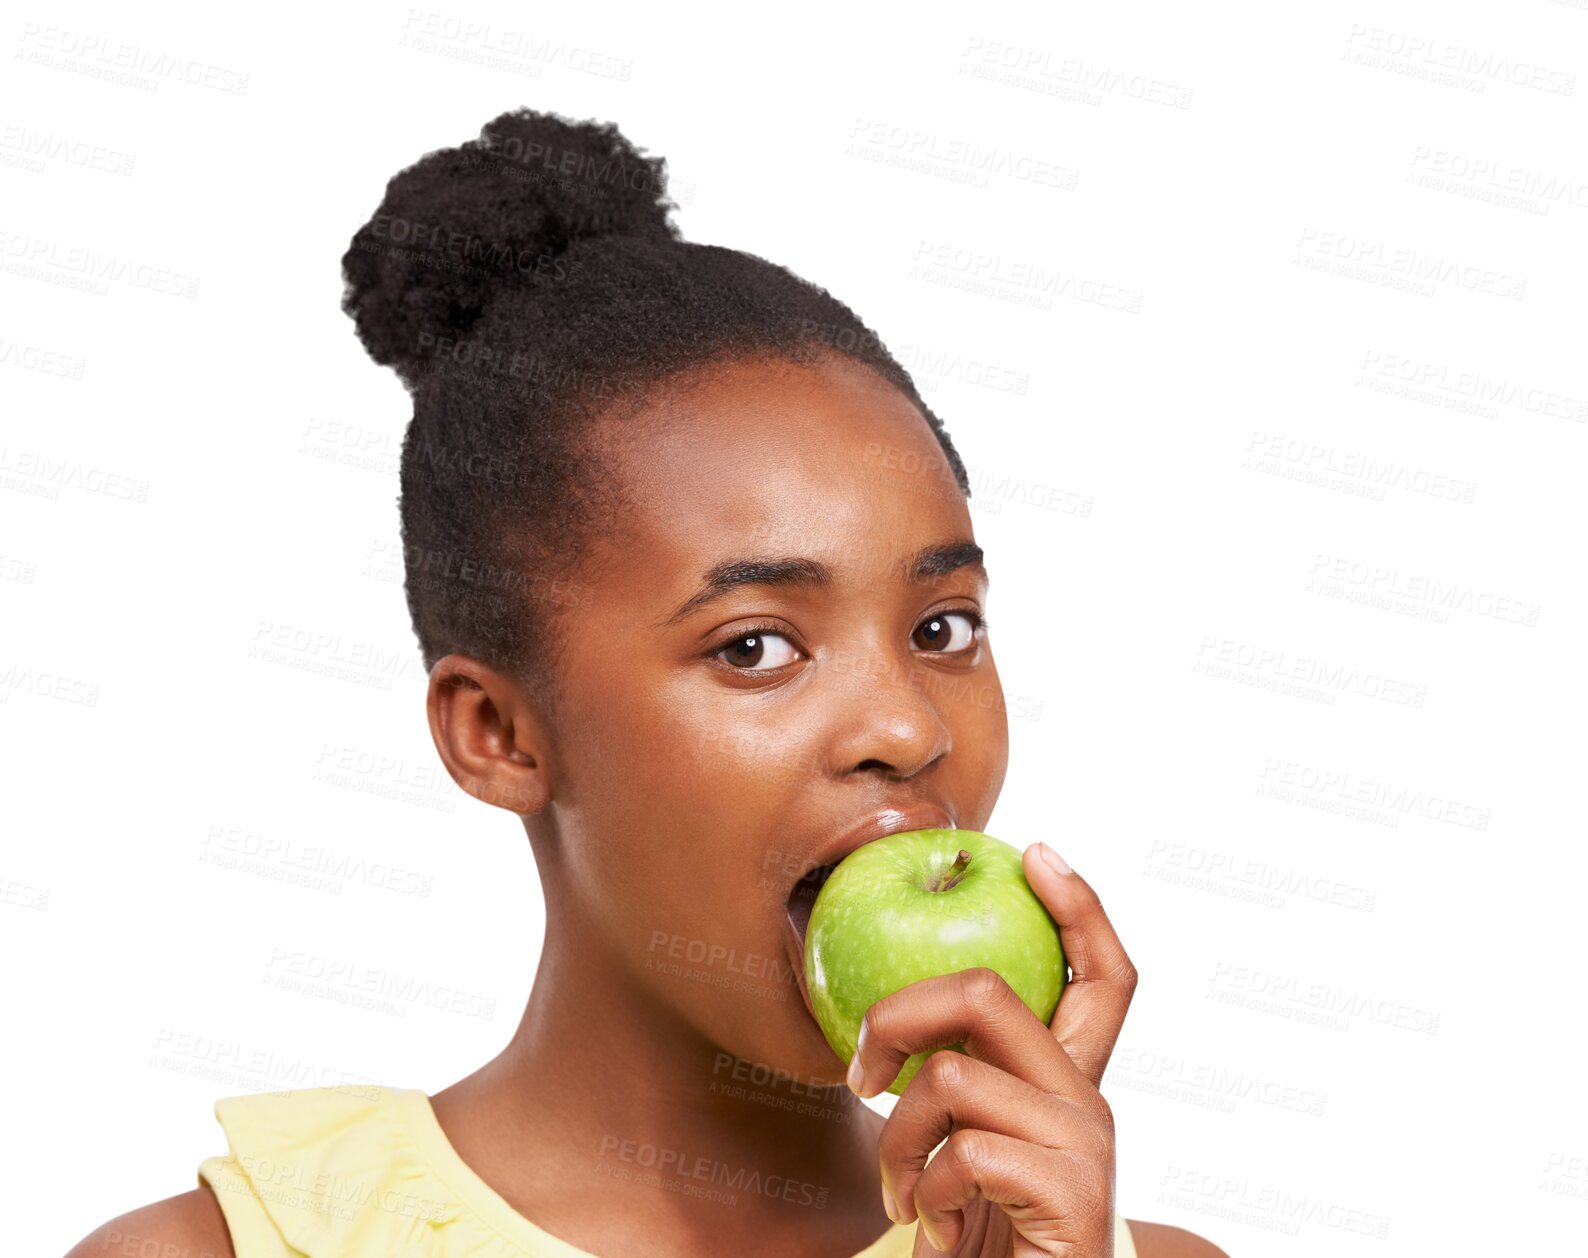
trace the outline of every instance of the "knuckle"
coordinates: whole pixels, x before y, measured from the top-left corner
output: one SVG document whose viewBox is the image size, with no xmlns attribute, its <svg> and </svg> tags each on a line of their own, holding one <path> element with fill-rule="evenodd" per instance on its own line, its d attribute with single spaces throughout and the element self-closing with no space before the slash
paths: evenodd
<svg viewBox="0 0 1588 1258">
<path fill-rule="evenodd" d="M 980 966 L 962 970 L 961 985 L 961 994 L 966 1003 L 973 1007 L 984 1010 L 994 1009 L 1002 1005 L 1009 991 L 1008 984 L 997 971 L 985 966 Z"/>
<path fill-rule="evenodd" d="M 938 1157 L 947 1156 L 951 1165 L 961 1166 L 975 1176 L 980 1169 L 986 1167 L 989 1151 L 981 1131 L 960 1127 L 950 1134 Z"/>
<path fill-rule="evenodd" d="M 964 1063 L 961 1055 L 950 1049 L 941 1049 L 930 1055 L 917 1073 L 917 1077 L 924 1079 L 925 1086 L 937 1093 L 951 1093 L 964 1077 Z"/>
</svg>

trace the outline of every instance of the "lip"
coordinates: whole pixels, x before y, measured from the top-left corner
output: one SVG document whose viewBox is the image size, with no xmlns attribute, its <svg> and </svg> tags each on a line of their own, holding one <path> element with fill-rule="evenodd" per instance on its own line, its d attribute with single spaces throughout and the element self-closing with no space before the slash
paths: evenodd
<svg viewBox="0 0 1588 1258">
<path fill-rule="evenodd" d="M 957 823 L 952 814 L 940 805 L 917 801 L 879 807 L 851 822 L 823 846 L 811 854 L 811 862 L 789 888 L 785 897 L 785 945 L 800 993 L 808 1011 L 815 1017 L 805 971 L 803 923 L 797 924 L 793 916 L 792 899 L 796 891 L 818 870 L 838 863 L 851 852 L 867 843 L 892 834 L 925 829 L 957 829 Z"/>
<path fill-rule="evenodd" d="M 888 835 L 921 829 L 944 828 L 951 829 L 958 828 L 955 819 L 946 809 L 936 804 L 913 802 L 882 807 L 856 820 L 825 846 L 813 854 L 813 859 L 802 878 L 813 870 L 827 864 L 836 864 L 851 852 L 866 843 Z"/>
</svg>

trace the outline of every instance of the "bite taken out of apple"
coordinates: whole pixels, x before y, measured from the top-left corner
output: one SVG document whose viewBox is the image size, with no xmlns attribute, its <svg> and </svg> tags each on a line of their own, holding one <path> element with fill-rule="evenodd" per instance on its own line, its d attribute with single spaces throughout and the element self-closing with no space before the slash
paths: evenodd
<svg viewBox="0 0 1588 1258">
<path fill-rule="evenodd" d="M 833 1051 L 847 1064 L 855 1053 L 862 1018 L 873 1003 L 921 979 L 981 966 L 997 971 L 1044 1024 L 1051 1020 L 1067 978 L 1058 925 L 1025 879 L 1020 850 L 983 832 L 955 829 L 923 829 L 887 835 L 856 848 L 838 864 L 819 891 L 805 932 L 805 975 L 815 1017 Z M 887 1091 L 900 1095 L 928 1056 L 944 1049 L 965 1052 L 962 1043 L 917 1052 L 908 1058 Z"/>
</svg>

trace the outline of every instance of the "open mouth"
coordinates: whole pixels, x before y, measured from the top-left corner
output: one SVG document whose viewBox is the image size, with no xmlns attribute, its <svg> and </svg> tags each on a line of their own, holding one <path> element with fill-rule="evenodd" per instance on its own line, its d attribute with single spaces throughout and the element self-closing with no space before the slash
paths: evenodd
<svg viewBox="0 0 1588 1258">
<path fill-rule="evenodd" d="M 804 948 L 807 929 L 817 897 L 822 887 L 837 867 L 837 862 L 830 862 L 811 869 L 798 880 L 789 894 L 786 907 L 790 930 L 786 937 L 789 958 L 796 982 L 806 1007 L 814 1019 L 815 1014 L 806 977 Z"/>
<path fill-rule="evenodd" d="M 807 927 L 818 895 L 822 887 L 837 867 L 837 863 L 833 862 L 818 866 L 804 874 L 791 890 L 787 904 L 787 912 L 803 949 Z"/>
</svg>

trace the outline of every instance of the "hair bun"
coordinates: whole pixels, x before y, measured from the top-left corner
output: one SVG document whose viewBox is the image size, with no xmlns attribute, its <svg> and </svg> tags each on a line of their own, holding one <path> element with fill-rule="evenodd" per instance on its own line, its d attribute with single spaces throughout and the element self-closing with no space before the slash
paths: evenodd
<svg viewBox="0 0 1588 1258">
<path fill-rule="evenodd" d="M 504 113 L 485 125 L 478 139 L 430 153 L 392 177 L 373 217 L 356 234 L 342 260 L 345 289 L 341 308 L 354 319 L 360 339 L 375 362 L 393 366 L 411 387 L 438 338 L 464 339 L 496 292 L 566 273 L 558 258 L 574 241 L 605 236 L 643 236 L 676 241 L 681 236 L 668 217 L 675 205 L 666 197 L 666 159 L 645 156 L 612 123 L 576 122 L 553 113 L 521 109 Z"/>
</svg>

